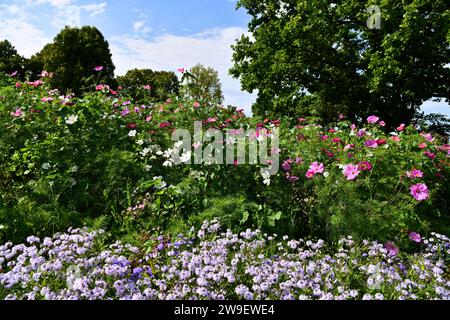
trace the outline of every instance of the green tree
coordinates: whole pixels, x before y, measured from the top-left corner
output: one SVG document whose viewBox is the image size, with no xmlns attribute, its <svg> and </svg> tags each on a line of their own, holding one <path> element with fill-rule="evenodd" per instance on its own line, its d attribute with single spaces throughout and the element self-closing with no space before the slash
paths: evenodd
<svg viewBox="0 0 450 320">
<path fill-rule="evenodd" d="M 313 0 L 239 0 L 237 6 L 245 8 L 252 19 L 249 24 L 250 36 L 243 35 L 233 47 L 234 65 L 230 71 L 233 76 L 241 79 L 242 88 L 250 92 L 258 90 L 258 98 L 252 109 L 258 115 L 272 114 L 294 116 L 301 114 L 318 116 L 327 121 L 334 120 L 337 114 L 344 113 L 354 119 L 375 113 L 382 117 L 390 126 L 409 121 L 423 102 L 433 97 L 449 99 L 450 85 L 449 52 L 450 36 L 450 13 L 448 2 L 443 0 L 368 1 L 350 0 L 333 1 Z M 375 17 L 376 11 L 367 10 L 370 5 L 378 5 L 382 15 Z M 381 28 L 377 29 L 370 22 L 381 17 Z"/>
<path fill-rule="evenodd" d="M 115 68 L 112 60 L 108 42 L 104 38 L 102 34 L 96 27 L 85 26 L 81 28 L 66 27 L 55 37 L 53 43 L 47 45 L 36 55 L 30 60 L 40 63 L 46 71 L 53 72 L 54 76 L 51 80 L 51 84 L 55 87 L 62 90 L 72 90 L 76 93 L 79 93 L 89 85 L 93 85 L 95 80 L 96 83 L 104 83 L 115 86 L 114 71 Z M 103 66 L 103 70 L 97 72 L 93 69 L 97 66 Z"/>
<path fill-rule="evenodd" d="M 187 98 L 211 105 L 218 105 L 222 104 L 224 99 L 221 87 L 219 76 L 217 71 L 210 67 L 206 67 L 200 64 L 196 64 L 189 72 L 184 73 L 183 82 L 182 94 Z"/>
<path fill-rule="evenodd" d="M 164 101 L 172 95 L 178 95 L 180 86 L 179 81 L 174 72 L 162 71 L 154 71 L 150 69 L 134 69 L 128 71 L 125 75 L 117 78 L 118 84 L 123 87 L 123 90 L 128 91 L 128 94 L 134 98 L 140 100 L 149 97 L 154 100 L 159 101 Z"/>
<path fill-rule="evenodd" d="M 0 72 L 4 72 L 10 74 L 17 71 L 19 76 L 24 76 L 27 69 L 26 68 L 27 62 L 26 64 L 27 59 L 18 54 L 17 50 L 14 47 L 8 40 L 0 41 Z"/>
</svg>

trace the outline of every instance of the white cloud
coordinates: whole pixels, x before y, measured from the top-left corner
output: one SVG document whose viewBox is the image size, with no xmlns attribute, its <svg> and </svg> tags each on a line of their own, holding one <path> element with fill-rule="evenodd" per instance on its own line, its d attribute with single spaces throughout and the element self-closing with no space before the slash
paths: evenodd
<svg viewBox="0 0 450 320">
<path fill-rule="evenodd" d="M 152 40 L 127 36 L 116 36 L 109 40 L 117 75 L 123 75 L 128 70 L 135 68 L 149 68 L 155 70 L 165 70 L 176 71 L 179 67 L 189 68 L 198 63 L 212 67 L 218 71 L 221 80 L 225 98 L 225 103 L 243 107 L 248 114 L 251 106 L 256 96 L 241 92 L 239 80 L 234 79 L 227 73 L 232 65 L 232 51 L 231 46 L 242 34 L 247 33 L 246 29 L 235 27 L 205 30 L 204 32 L 187 36 L 178 36 L 169 34 L 161 35 Z"/>
<path fill-rule="evenodd" d="M 146 34 L 150 32 L 151 30 L 151 28 L 147 26 L 146 27 L 147 20 L 138 20 L 133 24 L 133 28 L 134 32 L 139 33 Z"/>
<path fill-rule="evenodd" d="M 32 12 L 34 7 L 41 5 L 45 5 L 54 7 L 54 11 L 52 12 L 52 16 L 51 24 L 56 28 L 60 29 L 67 25 L 76 27 L 80 27 L 82 24 L 82 15 L 84 11 L 91 17 L 97 16 L 105 12 L 107 6 L 107 2 L 95 3 L 80 4 L 75 0 L 24 0 L 19 4 L 22 6 L 21 10 L 25 12 L 26 11 Z"/>
<path fill-rule="evenodd" d="M 135 32 L 137 32 L 144 26 L 145 22 L 143 21 L 137 21 L 133 24 L 133 28 Z"/>
<path fill-rule="evenodd" d="M 71 0 L 34 0 L 36 1 L 32 1 L 35 4 L 47 4 L 60 8 L 71 4 L 74 2 Z M 31 1 L 27 1 L 30 3 Z"/>
<path fill-rule="evenodd" d="M 8 5 L 4 4 L 0 4 L 0 9 L 6 13 L 10 15 L 15 15 L 19 13 L 20 13 L 20 8 L 15 4 Z"/>
<path fill-rule="evenodd" d="M 30 23 L 22 19 L 0 19 L 0 39 L 7 39 L 13 44 L 20 54 L 26 56 L 24 57 L 29 57 L 34 54 L 41 50 L 45 44 L 49 43 L 52 40 L 46 36 L 43 32 Z"/>
<path fill-rule="evenodd" d="M 61 29 L 66 26 L 77 27 L 81 27 L 81 7 L 74 5 L 70 5 L 63 7 L 59 8 L 57 14 L 53 15 L 53 19 L 51 22 L 53 26 L 57 29 Z"/>
<path fill-rule="evenodd" d="M 107 3 L 105 2 L 101 2 L 103 3 L 96 4 L 94 3 L 80 6 L 81 8 L 89 13 L 91 17 L 94 17 L 104 13 L 105 10 L 107 6 Z"/>
</svg>

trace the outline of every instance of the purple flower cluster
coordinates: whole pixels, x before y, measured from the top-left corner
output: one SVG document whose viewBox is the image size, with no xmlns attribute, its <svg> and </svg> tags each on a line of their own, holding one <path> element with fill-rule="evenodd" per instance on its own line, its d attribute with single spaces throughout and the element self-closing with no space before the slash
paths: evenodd
<svg viewBox="0 0 450 320">
<path fill-rule="evenodd" d="M 89 231 L 85 229 L 76 229 L 44 239 L 29 237 L 26 244 L 15 245 L 8 243 L 0 246 L 0 299 L 136 299 L 140 300 L 163 299 L 177 300 L 182 299 L 340 299 L 450 299 L 450 283 L 448 265 L 450 253 L 450 239 L 443 235 L 435 234 L 423 240 L 421 253 L 390 255 L 384 244 L 368 241 L 356 242 L 350 237 L 341 239 L 336 247 L 327 246 L 324 241 L 296 240 L 249 230 L 238 235 L 230 231 L 221 234 L 218 221 L 204 223 L 193 240 L 180 235 L 171 242 L 163 237 L 156 238 L 152 248 L 142 249 L 118 242 L 105 246 L 98 240 L 103 231 Z"/>
</svg>

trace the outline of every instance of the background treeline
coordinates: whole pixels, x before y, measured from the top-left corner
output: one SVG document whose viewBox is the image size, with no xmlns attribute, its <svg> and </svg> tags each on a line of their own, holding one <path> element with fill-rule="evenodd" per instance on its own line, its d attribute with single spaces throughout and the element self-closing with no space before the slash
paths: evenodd
<svg viewBox="0 0 450 320">
<path fill-rule="evenodd" d="M 109 46 L 103 35 L 96 27 L 85 26 L 81 28 L 66 27 L 54 38 L 53 42 L 48 44 L 39 52 L 28 59 L 20 55 L 11 43 L 7 40 L 0 41 L 0 71 L 12 75 L 19 80 L 33 81 L 39 79 L 43 70 L 52 73 L 52 77 L 48 81 L 51 86 L 58 89 L 63 93 L 73 93 L 77 95 L 95 90 L 97 84 L 106 84 L 112 89 L 121 91 L 136 99 L 141 99 L 150 97 L 155 101 L 163 101 L 174 95 L 181 95 L 195 99 L 205 104 L 220 104 L 224 101 L 221 86 L 217 71 L 199 64 L 184 72 L 180 80 L 173 71 L 156 71 L 149 69 L 137 69 L 129 70 L 125 75 L 116 77 L 114 73 L 115 68 Z M 181 82 L 186 82 L 185 86 L 181 89 Z"/>
<path fill-rule="evenodd" d="M 341 115 L 358 124 L 369 115 L 376 114 L 383 118 L 388 129 L 395 129 L 400 123 L 426 125 L 441 135 L 449 135 L 449 118 L 438 114 L 424 115 L 419 107 L 429 99 L 448 101 L 450 97 L 450 11 L 447 2 L 442 0 L 409 0 L 401 2 L 385 1 L 379 4 L 381 27 L 373 29 L 368 27 L 368 22 L 376 13 L 367 9 L 374 3 L 367 1 L 345 0 L 334 3 L 318 0 L 239 0 L 237 6 L 246 9 L 251 18 L 249 25 L 250 36 L 243 35 L 233 46 L 233 66 L 229 73 L 240 80 L 243 90 L 257 93 L 257 99 L 252 108 L 253 114 L 272 118 L 286 116 L 294 121 L 300 116 L 315 117 L 319 123 L 326 124 L 334 121 Z M 0 71 L 15 72 L 20 79 L 36 79 L 42 69 L 55 73 L 50 85 L 63 91 L 70 90 L 77 94 L 95 89 L 95 84 L 104 83 L 115 89 L 120 88 L 137 98 L 150 94 L 155 101 L 162 101 L 172 94 L 198 99 L 203 104 L 222 104 L 223 96 L 217 71 L 199 65 L 184 73 L 181 82 L 174 72 L 147 69 L 133 70 L 116 79 L 108 43 L 96 27 L 85 26 L 79 29 L 67 27 L 37 54 L 28 59 L 20 56 L 8 41 L 0 42 Z M 97 66 L 104 66 L 102 71 L 93 75 L 92 70 Z"/>
</svg>

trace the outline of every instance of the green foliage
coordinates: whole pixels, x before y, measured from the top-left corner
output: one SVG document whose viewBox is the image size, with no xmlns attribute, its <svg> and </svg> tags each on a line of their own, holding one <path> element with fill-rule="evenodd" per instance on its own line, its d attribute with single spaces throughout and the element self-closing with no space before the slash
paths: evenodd
<svg viewBox="0 0 450 320">
<path fill-rule="evenodd" d="M 11 74 L 17 72 L 17 74 L 13 77 L 23 80 L 27 78 L 34 79 L 37 73 L 41 71 L 40 65 L 37 65 L 30 60 L 23 57 L 19 55 L 13 45 L 7 40 L 2 40 L 4 41 L 0 41 L 0 73 L 4 73 Z"/>
<path fill-rule="evenodd" d="M 415 133 L 414 127 L 409 127 L 394 140 L 384 134 L 379 126 L 370 125 L 364 129 L 364 135 L 356 134 L 356 130 L 349 131 L 349 122 L 342 121 L 329 133 L 319 127 L 308 126 L 293 130 L 285 137 L 284 146 L 289 152 L 291 160 L 302 156 L 302 164 L 293 166 L 289 174 L 301 177 L 298 183 L 304 188 L 295 201 L 299 206 L 308 203 L 307 210 L 303 212 L 309 229 L 308 233 L 312 233 L 322 237 L 335 239 L 344 234 L 387 240 L 409 230 L 420 230 L 427 231 L 434 229 L 445 233 L 449 232 L 449 217 L 445 212 L 446 198 L 443 194 L 450 192 L 447 176 L 449 172 L 449 162 L 445 157 L 438 160 L 434 158 L 439 151 L 437 135 L 431 143 L 422 136 Z M 433 187 L 429 201 L 419 202 L 410 195 L 410 186 L 419 182 Z M 348 164 L 358 165 L 365 161 L 370 162 L 371 169 L 365 171 L 361 169 L 357 178 L 349 181 L 343 173 L 344 166 Z M 306 178 L 304 173 L 313 161 L 323 162 L 325 169 L 324 174 L 310 179 Z M 414 169 L 421 170 L 425 175 L 420 179 L 410 179 L 406 173 Z M 369 148 L 364 145 L 369 139 L 377 139 L 381 144 L 374 148 Z M 424 143 L 428 144 L 427 150 L 433 154 L 433 159 L 428 158 L 418 146 Z"/>
<path fill-rule="evenodd" d="M 134 69 L 129 71 L 123 76 L 117 78 L 118 83 L 122 88 L 123 94 L 131 97 L 136 100 L 142 100 L 146 98 L 152 101 L 164 101 L 174 95 L 178 95 L 180 86 L 179 81 L 175 73 L 166 71 L 154 71 L 150 69 Z"/>
<path fill-rule="evenodd" d="M 250 92 L 258 90 L 258 98 L 253 107 L 254 113 L 260 115 L 286 115 L 294 117 L 300 114 L 319 116 L 326 122 L 332 121 L 336 114 L 343 113 L 354 119 L 376 114 L 384 119 L 390 128 L 399 123 L 408 123 L 423 102 L 433 97 L 449 98 L 450 70 L 448 66 L 450 59 L 449 43 L 450 11 L 445 0 L 434 0 L 382 1 L 378 2 L 350 0 L 339 1 L 333 5 L 328 1 L 314 0 L 270 0 L 266 1 L 250 0 L 239 0 L 237 6 L 246 9 L 252 19 L 248 26 L 252 36 L 242 36 L 234 46 L 232 75 L 241 79 L 242 88 Z M 367 8 L 371 5 L 378 5 L 381 11 L 381 29 L 369 29 L 366 22 L 374 12 L 368 13 Z"/>
<path fill-rule="evenodd" d="M 66 27 L 54 38 L 53 43 L 48 44 L 37 54 L 31 58 L 32 62 L 42 65 L 44 70 L 54 73 L 50 83 L 53 88 L 57 88 L 63 91 L 72 90 L 77 94 L 88 89 L 94 79 L 99 83 L 104 83 L 115 86 L 114 71 L 115 67 L 112 61 L 108 42 L 104 38 L 102 34 L 96 27 L 85 26 L 81 28 Z M 103 70 L 94 75 L 96 66 L 104 66 Z"/>
<path fill-rule="evenodd" d="M 3 40 L 5 41 L 0 41 L 0 72 L 5 73 L 11 73 L 15 71 L 21 71 L 23 65 L 24 59 L 18 54 L 16 50 L 8 40 Z"/>
<path fill-rule="evenodd" d="M 222 104 L 224 99 L 219 78 L 217 71 L 210 67 L 206 67 L 201 64 L 197 64 L 183 75 L 183 85 L 181 93 L 187 99 L 198 101 L 203 104 L 216 106 Z"/>
<path fill-rule="evenodd" d="M 423 114 L 419 115 L 415 120 L 417 124 L 422 130 L 435 133 L 443 137 L 450 137 L 450 119 L 446 115 L 433 113 L 427 115 Z"/>
<path fill-rule="evenodd" d="M 173 97 L 161 103 L 142 103 L 148 98 L 133 100 L 124 91 L 112 92 L 106 88 L 86 94 L 81 98 L 63 96 L 48 87 L 46 82 L 18 83 L 12 77 L 5 75 L 0 78 L 0 183 L 0 239 L 18 241 L 31 234 L 42 236 L 85 224 L 99 226 L 112 232 L 115 237 L 137 242 L 156 232 L 172 235 L 185 231 L 188 227 L 202 223 L 204 219 L 219 218 L 226 227 L 238 232 L 251 228 L 259 228 L 264 232 L 290 235 L 296 237 L 313 235 L 333 240 L 344 234 L 387 240 L 411 230 L 424 233 L 432 230 L 448 234 L 450 223 L 448 212 L 449 174 L 448 145 L 440 136 L 420 134 L 412 125 L 391 135 L 379 123 L 358 128 L 343 119 L 329 127 L 318 125 L 314 116 L 294 124 L 292 119 L 284 118 L 280 121 L 256 118 L 246 118 L 242 112 L 217 106 L 199 106 L 197 101 Z M 206 129 L 258 129 L 258 134 L 263 137 L 278 128 L 280 136 L 280 156 L 282 167 L 277 174 L 269 178 L 262 176 L 266 163 L 174 165 L 171 160 L 175 147 L 171 136 L 174 129 L 186 129 L 193 133 L 193 120 L 201 121 Z M 373 169 L 360 172 L 355 180 L 347 180 L 342 171 L 342 166 L 369 161 Z M 426 184 L 430 193 L 425 201 L 417 201 L 410 193 L 410 187 L 418 182 Z M 324 172 L 308 178 L 306 174 L 312 162 L 324 163 Z M 422 170 L 424 177 L 410 179 L 405 173 L 415 168 Z M 377 140 L 376 147 L 366 147 L 367 140 Z M 291 169 L 283 165 L 288 160 Z"/>
</svg>

